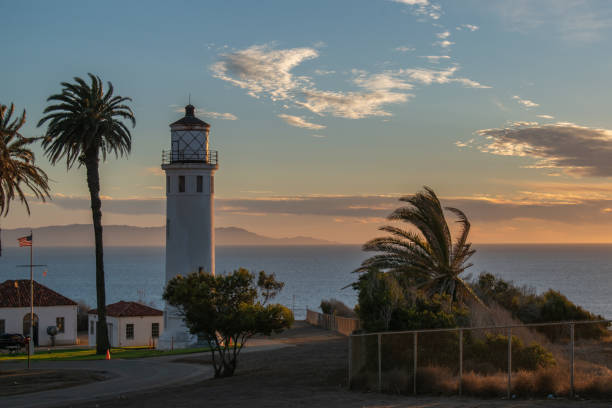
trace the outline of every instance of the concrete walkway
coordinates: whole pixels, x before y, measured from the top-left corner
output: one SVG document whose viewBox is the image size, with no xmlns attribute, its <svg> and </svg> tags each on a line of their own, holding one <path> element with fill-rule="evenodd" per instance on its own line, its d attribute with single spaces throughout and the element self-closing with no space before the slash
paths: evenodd
<svg viewBox="0 0 612 408">
<path fill-rule="evenodd" d="M 174 362 L 184 358 L 207 356 L 210 352 L 137 359 L 128 359 L 76 361 L 32 361 L 32 369 L 77 369 L 107 372 L 109 379 L 78 386 L 44 391 L 7 397 L 3 397 L 0 406 L 14 408 L 36 408 L 62 406 L 83 402 L 107 399 L 129 393 L 144 391 L 177 384 L 184 385 L 212 378 L 215 374 L 211 365 Z M 291 346 L 275 340 L 269 341 L 254 341 L 241 351 L 246 353 L 286 347 Z M 25 363 L 22 361 L 2 363 L 2 369 L 24 369 Z"/>
</svg>

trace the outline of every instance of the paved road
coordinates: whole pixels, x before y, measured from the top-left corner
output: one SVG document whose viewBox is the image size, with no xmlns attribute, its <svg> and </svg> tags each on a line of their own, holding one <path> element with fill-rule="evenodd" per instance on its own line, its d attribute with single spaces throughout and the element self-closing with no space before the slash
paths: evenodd
<svg viewBox="0 0 612 408">
<path fill-rule="evenodd" d="M 210 365 L 173 362 L 178 359 L 208 355 L 208 352 L 183 355 L 178 355 L 138 359 L 128 359 L 77 361 L 32 361 L 32 368 L 41 369 L 80 369 L 108 372 L 109 380 L 95 382 L 79 386 L 45 391 L 2 398 L 0 407 L 21 408 L 36 408 L 60 406 L 66 406 L 74 403 L 106 399 L 119 396 L 123 394 L 165 387 L 179 383 L 183 385 L 205 380 L 213 377 L 214 371 Z M 241 352 L 246 353 L 286 347 L 291 347 L 276 340 L 254 341 Z M 24 367 L 24 362 L 2 363 L 2 369 L 20 369 Z"/>
<path fill-rule="evenodd" d="M 2 398 L 1 406 L 15 408 L 32 408 L 49 407 L 112 397 L 126 393 L 145 390 L 178 383 L 187 384 L 213 377 L 212 367 L 207 365 L 172 362 L 172 360 L 185 356 L 169 356 L 164 357 L 122 360 L 118 359 L 109 361 L 102 360 L 86 361 L 43 361 L 33 363 L 31 367 L 39 369 L 80 369 L 104 371 L 110 375 L 108 380 L 68 388 L 51 390 Z M 7 369 L 16 368 L 23 368 L 24 364 L 20 363 L 2 363 L 3 368 Z"/>
</svg>

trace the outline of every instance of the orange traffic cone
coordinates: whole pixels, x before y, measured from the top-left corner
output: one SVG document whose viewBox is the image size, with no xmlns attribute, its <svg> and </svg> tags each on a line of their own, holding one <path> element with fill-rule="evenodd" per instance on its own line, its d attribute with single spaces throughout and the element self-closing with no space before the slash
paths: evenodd
<svg viewBox="0 0 612 408">
<path fill-rule="evenodd" d="M 111 350 L 107 349 L 106 358 L 106 360 L 111 360 L 110 351 Z"/>
</svg>

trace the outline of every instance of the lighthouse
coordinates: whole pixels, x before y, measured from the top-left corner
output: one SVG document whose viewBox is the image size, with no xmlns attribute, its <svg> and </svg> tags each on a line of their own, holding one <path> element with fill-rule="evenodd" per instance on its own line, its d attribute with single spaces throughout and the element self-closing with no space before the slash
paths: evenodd
<svg viewBox="0 0 612 408">
<path fill-rule="evenodd" d="M 171 149 L 162 153 L 162 167 L 166 176 L 166 252 L 165 279 L 166 283 L 177 275 L 186 275 L 193 272 L 203 271 L 211 274 L 215 274 L 214 211 L 214 174 L 218 167 L 218 153 L 209 149 L 210 125 L 195 116 L 195 107 L 190 104 L 185 107 L 185 116 L 170 125 L 171 137 Z M 174 307 L 166 304 L 164 312 L 164 331 L 159 339 L 158 348 L 163 349 L 188 347 L 197 341 L 196 336 L 191 335 Z"/>
</svg>

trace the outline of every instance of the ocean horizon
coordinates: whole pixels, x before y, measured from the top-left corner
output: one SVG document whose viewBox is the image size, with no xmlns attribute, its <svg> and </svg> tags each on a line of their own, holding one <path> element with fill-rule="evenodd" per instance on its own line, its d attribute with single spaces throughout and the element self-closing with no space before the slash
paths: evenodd
<svg viewBox="0 0 612 408">
<path fill-rule="evenodd" d="M 612 274 L 612 244 L 475 244 L 476 253 L 472 258 L 473 265 L 464 276 L 473 278 L 485 271 L 522 285 L 530 286 L 540 293 L 550 288 L 558 290 L 574 302 L 592 312 L 612 319 L 612 282 L 609 278 Z M 216 273 L 226 273 L 242 267 L 255 272 L 262 270 L 274 274 L 286 285 L 275 301 L 294 309 L 297 319 L 305 318 L 305 308 L 317 309 L 322 299 L 337 298 L 353 308 L 357 301 L 356 292 L 348 286 L 357 280 L 357 274 L 351 273 L 371 254 L 362 251 L 359 245 L 310 245 L 306 246 L 218 246 L 216 250 Z M 163 309 L 162 296 L 165 272 L 164 247 L 105 247 L 105 264 L 107 303 L 128 300 L 140 301 Z M 41 283 L 76 301 L 84 301 L 90 306 L 95 307 L 95 257 L 93 247 L 40 247 L 34 249 L 34 263 L 47 266 L 34 268 L 34 278 Z M 0 263 L 0 281 L 11 279 L 29 279 L 29 268 L 16 266 L 29 264 L 29 249 L 4 247 Z"/>
</svg>

